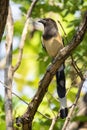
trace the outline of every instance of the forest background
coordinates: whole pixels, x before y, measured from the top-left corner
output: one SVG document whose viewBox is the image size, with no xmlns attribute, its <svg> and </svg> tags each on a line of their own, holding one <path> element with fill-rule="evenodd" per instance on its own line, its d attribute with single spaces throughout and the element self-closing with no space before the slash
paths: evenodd
<svg viewBox="0 0 87 130">
<path fill-rule="evenodd" d="M 43 49 L 41 43 L 41 38 L 42 32 L 35 29 L 33 25 L 33 21 L 36 21 L 41 18 L 45 18 L 49 17 L 54 19 L 57 23 L 59 31 L 62 36 L 64 40 L 64 45 L 67 46 L 72 39 L 78 29 L 78 27 L 83 20 L 85 11 L 87 11 L 87 0 L 76 0 L 78 1 L 70 0 L 38 0 L 33 9 L 29 21 L 28 32 L 26 35 L 26 39 L 24 44 L 22 57 L 20 66 L 16 70 L 12 79 L 12 111 L 14 122 L 13 120 L 15 129 L 22 129 L 16 125 L 15 118 L 20 117 L 24 114 L 27 108 L 28 103 L 30 102 L 37 91 L 38 85 L 40 81 L 44 75 L 51 60 L 47 54 Z M 67 103 L 70 111 L 75 102 L 76 98 L 82 79 L 81 74 L 86 76 L 87 66 L 87 32 L 85 35 L 81 43 L 72 53 L 65 62 L 66 85 L 67 89 Z M 57 95 L 56 89 L 55 76 L 50 84 L 46 93 L 39 107 L 37 112 L 34 117 L 32 125 L 32 130 L 53 130 L 51 129 L 58 130 L 62 130 L 64 123 L 66 119 L 63 120 L 59 118 L 58 114 L 60 106 Z M 12 12 L 14 31 L 12 47 L 13 47 L 12 54 L 12 59 L 11 63 L 14 67 L 16 63 L 17 63 L 20 43 L 24 26 L 26 22 L 27 13 L 31 6 L 32 0 L 10 0 L 10 5 Z M 4 32 L 2 40 L 0 44 L 0 86 L 1 90 L 0 101 L 0 129 L 5 130 L 7 126 L 6 125 L 5 116 L 6 118 L 5 101 L 6 101 L 4 97 L 6 93 L 4 95 L 4 85 L 6 88 L 5 74 L 6 74 L 5 70 L 6 66 L 6 58 L 7 54 L 6 49 L 7 32 L 8 26 L 7 27 Z M 69 123 L 68 130 L 75 130 L 73 129 L 80 130 L 82 128 L 87 129 L 87 91 L 86 80 L 85 84 L 81 91 L 79 100 L 72 112 L 72 116 Z M 56 119 L 54 125 L 52 124 L 54 120 L 52 119 Z M 18 6 L 18 13 L 16 10 Z M 62 28 L 61 26 L 62 23 Z"/>
</svg>

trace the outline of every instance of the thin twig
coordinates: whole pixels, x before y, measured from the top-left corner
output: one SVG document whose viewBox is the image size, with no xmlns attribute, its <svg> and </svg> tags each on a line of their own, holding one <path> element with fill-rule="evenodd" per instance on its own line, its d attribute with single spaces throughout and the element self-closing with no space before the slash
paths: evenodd
<svg viewBox="0 0 87 130">
<path fill-rule="evenodd" d="M 29 105 L 28 102 L 27 102 L 24 100 L 14 92 L 12 90 L 12 94 L 15 96 L 28 106 Z M 10 90 L 10 88 L 4 83 L 0 80 L 0 83 L 4 86 L 2 87 L 6 88 Z M 36 111 L 44 117 L 50 120 L 52 119 L 47 116 L 38 111 Z"/>
<path fill-rule="evenodd" d="M 87 92 L 80 100 L 77 107 L 78 107 L 78 112 L 75 112 L 78 114 L 75 116 L 79 117 L 77 116 L 87 116 L 87 105 L 85 101 L 84 102 L 84 98 L 87 98 Z M 78 121 L 74 121 L 69 123 L 69 128 L 68 126 L 69 129 L 67 130 L 75 130 L 80 129 L 81 126 L 82 130 L 87 130 L 82 128 L 82 125 L 79 124 L 82 124 L 82 122 Z M 85 123 L 83 123 L 83 124 L 84 124 Z"/>
<path fill-rule="evenodd" d="M 57 21 L 60 25 L 64 33 L 67 43 L 69 43 L 68 38 L 67 40 L 67 35 L 60 21 L 58 19 Z"/>
<path fill-rule="evenodd" d="M 53 130 L 55 124 L 57 120 L 57 118 L 53 118 L 52 121 L 51 125 L 49 129 L 49 130 Z"/>
<path fill-rule="evenodd" d="M 50 126 L 49 130 L 54 130 L 54 127 L 55 125 L 58 120 L 58 119 L 60 116 L 59 117 L 59 113 L 58 111 L 58 115 L 53 118 L 52 121 L 52 122 Z M 74 104 L 73 104 L 67 108 L 70 109 L 74 106 L 76 105 Z"/>
<path fill-rule="evenodd" d="M 46 96 L 48 104 L 52 114 L 55 116 L 55 114 L 52 110 L 50 106 L 50 102 L 47 96 Z"/>
<path fill-rule="evenodd" d="M 27 105 L 29 104 L 25 101 L 19 96 L 14 92 L 12 90 L 12 94 L 18 98 L 22 101 Z M 4 83 L 0 80 L 0 83 L 4 86 L 2 87 L 6 88 L 10 90 L 10 88 Z"/>
<path fill-rule="evenodd" d="M 84 79 L 83 75 L 81 71 L 74 60 L 72 55 L 71 54 L 72 64 L 73 66 L 78 75 L 80 76 L 81 80 L 85 80 Z"/>
<path fill-rule="evenodd" d="M 51 125 L 50 126 L 49 130 L 53 130 L 55 125 L 58 120 L 59 116 L 59 114 L 53 118 L 52 121 Z M 59 113 L 59 112 L 58 111 L 58 113 Z"/>
<path fill-rule="evenodd" d="M 22 34 L 21 39 L 19 46 L 19 51 L 18 60 L 16 64 L 13 68 L 13 72 L 15 72 L 19 67 L 21 63 L 23 53 L 23 49 L 26 38 L 28 32 L 29 26 L 29 19 L 31 15 L 33 9 L 35 5 L 38 0 L 33 0 L 29 10 L 27 14 L 27 20 L 26 20 Z"/>
<path fill-rule="evenodd" d="M 74 104 L 70 110 L 70 111 L 67 118 L 66 119 L 64 124 L 62 130 L 69 130 L 67 128 L 72 117 L 73 112 L 76 106 L 80 96 L 81 91 L 83 84 L 84 81 L 82 81 L 78 90 Z"/>
<path fill-rule="evenodd" d="M 48 91 L 46 92 L 54 99 L 58 102 L 60 101 L 55 97 Z"/>
<path fill-rule="evenodd" d="M 72 87 L 71 85 L 68 89 L 67 87 L 66 94 L 67 96 L 69 92 L 70 91 Z"/>
<path fill-rule="evenodd" d="M 49 120 L 53 120 L 51 118 L 45 115 L 39 111 L 37 110 L 38 113 L 44 117 Z"/>
<path fill-rule="evenodd" d="M 28 9 L 27 18 L 29 18 L 31 16 L 32 12 L 32 11 L 38 0 L 33 0 L 31 4 L 29 11 Z"/>
</svg>

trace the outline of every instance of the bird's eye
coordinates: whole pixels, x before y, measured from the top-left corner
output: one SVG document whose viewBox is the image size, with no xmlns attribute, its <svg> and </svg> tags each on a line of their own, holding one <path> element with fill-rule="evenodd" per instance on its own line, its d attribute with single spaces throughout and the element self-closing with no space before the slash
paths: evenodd
<svg viewBox="0 0 87 130">
<path fill-rule="evenodd" d="M 48 19 L 48 23 L 50 20 L 51 19 Z"/>
</svg>

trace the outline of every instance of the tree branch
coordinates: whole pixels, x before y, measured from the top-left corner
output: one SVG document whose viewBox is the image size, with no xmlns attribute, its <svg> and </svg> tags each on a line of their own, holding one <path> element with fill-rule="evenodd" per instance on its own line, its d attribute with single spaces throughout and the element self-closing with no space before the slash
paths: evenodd
<svg viewBox="0 0 87 130">
<path fill-rule="evenodd" d="M 68 46 L 64 47 L 58 54 L 55 58 L 53 62 L 50 66 L 48 70 L 46 72 L 44 76 L 40 82 L 38 89 L 36 93 L 31 102 L 30 102 L 28 107 L 27 110 L 21 118 L 20 116 L 20 122 L 18 122 L 24 124 L 22 125 L 28 124 L 28 126 L 30 122 L 30 125 L 38 108 L 44 96 L 47 91 L 49 85 L 54 75 L 58 69 L 64 61 L 65 60 L 69 57 L 71 53 L 81 42 L 82 41 L 87 29 L 87 11 L 85 15 L 85 16 L 76 33 L 71 41 Z"/>
<path fill-rule="evenodd" d="M 84 93 L 86 94 L 82 97 L 78 103 L 77 108 L 78 106 L 78 111 L 76 116 L 78 117 L 79 116 L 87 116 L 87 93 Z M 78 130 L 82 129 L 78 127 L 83 127 L 85 126 L 79 124 L 82 123 L 82 122 L 78 120 L 79 121 L 76 121 L 70 122 L 68 127 L 66 128 L 69 130 L 75 130 L 80 129 Z M 83 124 L 87 123 L 85 122 L 84 120 Z M 83 128 L 82 130 L 87 130 Z M 86 99 L 86 100 L 85 101 L 85 99 Z"/>
<path fill-rule="evenodd" d="M 31 16 L 33 8 L 34 8 L 36 3 L 37 3 L 38 0 L 33 0 L 31 4 L 29 11 L 28 9 L 27 18 L 29 18 Z"/>
<path fill-rule="evenodd" d="M 22 33 L 21 40 L 19 47 L 19 51 L 18 60 L 16 64 L 13 68 L 13 72 L 15 72 L 19 67 L 21 63 L 22 59 L 23 49 L 26 38 L 28 32 L 29 26 L 29 19 L 31 15 L 33 9 L 35 5 L 38 0 L 33 0 L 29 10 L 27 14 L 27 19 Z"/>
<path fill-rule="evenodd" d="M 57 118 L 53 118 L 52 121 L 51 125 L 49 129 L 49 130 L 53 130 L 55 124 L 57 120 Z"/>
<path fill-rule="evenodd" d="M 49 130 L 53 130 L 54 128 L 54 126 L 58 119 L 59 115 L 55 116 L 52 120 L 52 123 L 51 124 Z"/>
<path fill-rule="evenodd" d="M 78 90 L 77 94 L 76 99 L 73 106 L 72 107 L 69 113 L 67 118 L 66 119 L 63 127 L 62 130 L 68 130 L 66 129 L 69 123 L 72 116 L 72 115 L 77 103 L 80 96 L 81 91 L 83 84 L 84 81 L 82 81 Z"/>
<path fill-rule="evenodd" d="M 80 76 L 81 80 L 84 80 L 84 78 L 81 71 L 80 70 L 77 65 L 73 58 L 73 56 L 71 54 L 72 64 L 73 66 L 78 75 Z"/>
</svg>

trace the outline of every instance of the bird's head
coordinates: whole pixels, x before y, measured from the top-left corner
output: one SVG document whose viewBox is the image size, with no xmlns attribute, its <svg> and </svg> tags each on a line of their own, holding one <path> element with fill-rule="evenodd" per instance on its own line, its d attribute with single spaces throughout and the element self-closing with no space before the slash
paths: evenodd
<svg viewBox="0 0 87 130">
<path fill-rule="evenodd" d="M 38 22 L 42 23 L 44 27 L 44 32 L 43 36 L 47 36 L 48 34 L 49 37 L 57 35 L 58 31 L 58 28 L 56 23 L 53 19 L 49 18 L 43 18 L 45 19 L 40 19 Z"/>
<path fill-rule="evenodd" d="M 40 19 L 38 22 L 42 23 L 44 26 L 44 28 L 48 27 L 52 27 L 58 29 L 57 26 L 56 22 L 52 19 L 50 18 L 43 18 L 45 19 Z"/>
</svg>

